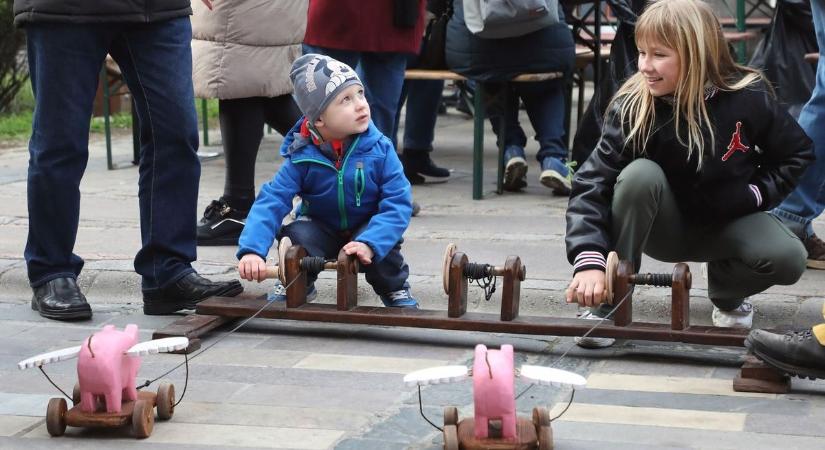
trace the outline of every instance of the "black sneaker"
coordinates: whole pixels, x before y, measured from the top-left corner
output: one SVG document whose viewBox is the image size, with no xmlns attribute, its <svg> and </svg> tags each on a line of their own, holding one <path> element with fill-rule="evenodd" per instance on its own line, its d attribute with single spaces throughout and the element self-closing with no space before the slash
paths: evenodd
<svg viewBox="0 0 825 450">
<path fill-rule="evenodd" d="M 813 334 L 812 329 L 804 331 L 794 331 L 783 334 L 772 333 L 764 330 L 752 330 L 746 340 L 745 345 L 756 357 L 768 364 L 790 375 L 811 378 L 825 378 L 825 348 Z"/>
<path fill-rule="evenodd" d="M 230 206 L 222 197 L 221 199 L 212 201 L 206 208 L 197 228 L 197 244 L 203 246 L 232 245 L 237 245 L 241 233 L 244 227 L 246 217 L 249 211 L 243 211 L 235 209 Z"/>
<path fill-rule="evenodd" d="M 404 150 L 404 160 L 405 174 L 412 173 L 424 178 L 425 181 L 444 182 L 450 177 L 450 170 L 436 166 L 430 157 L 429 151 L 413 150 L 408 151 Z M 412 179 L 410 184 L 420 184 L 418 183 L 412 183 Z M 408 174 L 408 179 L 411 177 Z"/>
</svg>

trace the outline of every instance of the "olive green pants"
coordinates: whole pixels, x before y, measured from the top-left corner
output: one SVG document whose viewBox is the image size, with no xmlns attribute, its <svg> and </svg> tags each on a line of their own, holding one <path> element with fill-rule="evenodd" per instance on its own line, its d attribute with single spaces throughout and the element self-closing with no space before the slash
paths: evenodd
<svg viewBox="0 0 825 450">
<path fill-rule="evenodd" d="M 761 292 L 774 285 L 789 285 L 795 283 L 805 270 L 807 253 L 801 241 L 776 218 L 768 213 L 758 212 L 734 220 L 726 224 L 709 225 L 700 223 L 701 219 L 689 222 L 679 209 L 666 177 L 658 164 L 646 159 L 638 159 L 626 167 L 617 178 L 612 205 L 612 238 L 620 258 L 630 260 L 638 273 L 643 253 L 663 262 L 708 262 L 708 296 L 715 305 L 723 310 L 736 309 L 745 297 Z"/>
</svg>

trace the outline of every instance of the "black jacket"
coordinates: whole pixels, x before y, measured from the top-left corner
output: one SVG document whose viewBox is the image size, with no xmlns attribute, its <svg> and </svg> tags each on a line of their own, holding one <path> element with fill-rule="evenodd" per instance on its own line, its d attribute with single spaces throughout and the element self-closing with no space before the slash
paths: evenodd
<svg viewBox="0 0 825 450">
<path fill-rule="evenodd" d="M 574 176 L 567 214 L 566 244 L 568 259 L 572 265 L 581 252 L 597 252 L 603 256 L 615 247 L 610 239 L 611 223 L 611 204 L 616 180 L 621 170 L 637 157 L 645 157 L 660 165 L 667 178 L 685 220 L 708 224 L 721 223 L 761 210 L 768 210 L 778 205 L 795 187 L 804 171 L 814 158 L 812 142 L 792 117 L 759 83 L 735 92 L 713 91 L 706 102 L 711 121 L 714 125 L 715 148 L 710 149 L 710 135 L 705 136 L 705 154 L 701 171 L 696 170 L 698 159 L 695 154 L 687 161 L 687 147 L 678 142 L 675 132 L 673 107 L 664 99 L 656 99 L 656 122 L 645 156 L 637 156 L 623 145 L 626 127 L 619 124 L 616 106 L 608 112 L 601 137 L 595 149 Z M 582 264 L 576 270 L 603 269 L 599 264 Z M 757 195 L 748 185 L 756 186 L 762 204 L 757 206 Z"/>
<path fill-rule="evenodd" d="M 99 23 L 138 23 L 157 22 L 192 14 L 190 0 L 70 0 L 14 0 L 13 11 L 15 16 L 14 23 L 19 26 L 31 23 L 71 23 L 76 24 Z"/>
</svg>

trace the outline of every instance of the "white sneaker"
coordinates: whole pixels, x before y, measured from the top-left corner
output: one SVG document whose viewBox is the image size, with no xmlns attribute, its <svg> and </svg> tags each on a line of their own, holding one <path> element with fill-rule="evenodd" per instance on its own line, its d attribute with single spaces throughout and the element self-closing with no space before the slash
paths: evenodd
<svg viewBox="0 0 825 450">
<path fill-rule="evenodd" d="M 754 313 L 754 308 L 749 299 L 745 298 L 742 304 L 734 310 L 728 311 L 722 311 L 715 306 L 713 307 L 712 318 L 713 325 L 717 327 L 736 328 L 741 328 L 750 329 L 752 325 Z"/>
<path fill-rule="evenodd" d="M 588 349 L 593 349 L 606 348 L 615 344 L 615 338 L 592 337 L 589 336 L 585 337 L 574 337 L 574 343 L 580 347 Z M 585 309 L 578 317 L 579 319 L 592 320 L 602 320 L 603 318 L 596 315 L 589 309 Z"/>
</svg>

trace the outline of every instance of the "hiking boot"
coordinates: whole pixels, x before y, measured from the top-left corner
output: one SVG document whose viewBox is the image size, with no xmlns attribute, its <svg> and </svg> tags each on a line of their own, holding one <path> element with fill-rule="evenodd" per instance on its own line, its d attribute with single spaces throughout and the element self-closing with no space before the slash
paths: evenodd
<svg viewBox="0 0 825 450">
<path fill-rule="evenodd" d="M 825 348 L 809 329 L 805 331 L 794 331 L 783 334 L 772 333 L 764 330 L 752 330 L 745 341 L 745 346 L 758 358 L 768 364 L 790 375 L 814 379 L 819 378 L 825 378 Z"/>
<path fill-rule="evenodd" d="M 569 165 L 560 159 L 552 157 L 546 157 L 541 162 L 541 167 L 542 171 L 539 177 L 540 182 L 545 186 L 551 189 L 554 195 L 569 196 L 572 186 L 572 171 Z"/>
<path fill-rule="evenodd" d="M 441 182 L 446 181 L 450 176 L 450 170 L 436 166 L 430 156 L 430 152 L 425 150 L 409 150 L 405 149 L 403 154 L 404 158 L 403 164 L 405 169 L 405 174 L 413 174 L 418 176 L 415 180 L 423 179 L 422 182 L 426 181 Z M 410 183 L 414 184 L 411 178 Z M 408 176 L 408 180 L 412 177 Z"/>
<path fill-rule="evenodd" d="M 414 309 L 418 309 L 418 302 L 411 294 L 409 288 L 403 289 L 380 295 L 381 300 L 385 306 L 390 307 L 410 308 Z"/>
<path fill-rule="evenodd" d="M 615 339 L 613 338 L 593 337 L 588 336 L 584 337 L 574 337 L 574 343 L 580 347 L 588 349 L 597 349 L 610 347 L 615 344 Z M 587 309 L 577 316 L 579 319 L 592 320 L 601 320 L 604 318 L 600 315 L 600 311 L 595 313 L 592 309 Z"/>
<path fill-rule="evenodd" d="M 728 311 L 721 310 L 714 305 L 712 315 L 712 322 L 715 327 L 736 328 L 743 328 L 750 329 L 752 325 L 754 313 L 754 308 L 749 299 L 745 298 L 742 303 L 735 309 Z"/>
<path fill-rule="evenodd" d="M 243 229 L 248 211 L 232 208 L 223 197 L 221 199 L 212 201 L 206 208 L 203 215 L 198 224 L 197 229 L 197 244 L 203 246 L 234 245 L 238 245 L 238 240 Z"/>
<path fill-rule="evenodd" d="M 503 189 L 509 191 L 518 191 L 527 186 L 526 175 L 528 169 L 523 148 L 518 146 L 508 146 L 504 152 L 505 167 L 503 185 Z"/>
<path fill-rule="evenodd" d="M 808 253 L 807 262 L 807 267 L 814 269 L 825 270 L 825 242 L 816 236 L 816 234 L 811 234 L 808 238 L 804 239 L 803 243 Z"/>
<path fill-rule="evenodd" d="M 273 288 L 267 295 L 267 301 L 284 302 L 287 300 L 286 289 L 284 285 L 279 280 L 275 280 Z M 309 302 L 314 300 L 317 296 L 317 291 L 313 283 L 307 287 L 307 296 L 306 300 Z"/>
</svg>

